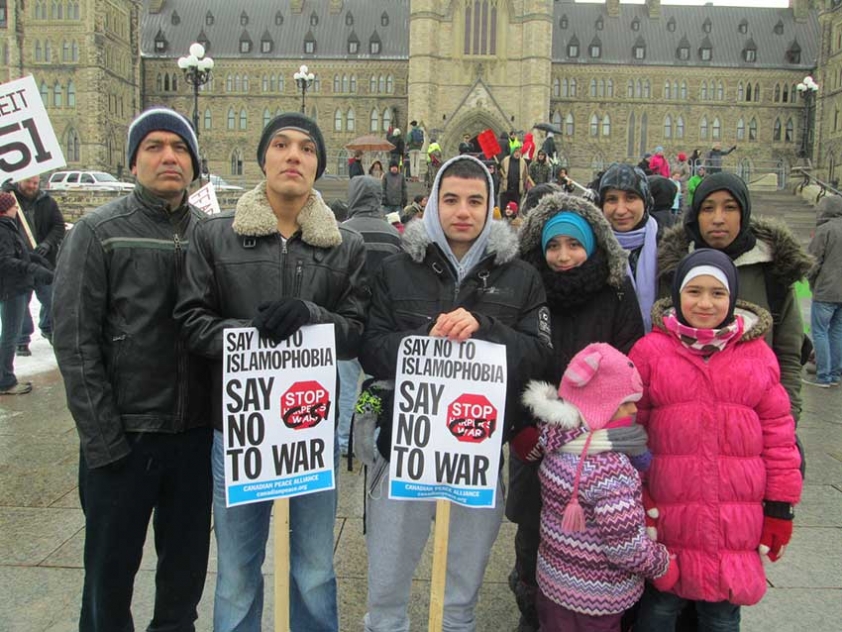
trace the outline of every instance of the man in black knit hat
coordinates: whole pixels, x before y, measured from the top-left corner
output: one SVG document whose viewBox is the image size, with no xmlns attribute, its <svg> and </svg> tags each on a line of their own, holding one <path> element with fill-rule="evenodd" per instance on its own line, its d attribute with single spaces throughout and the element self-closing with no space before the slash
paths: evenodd
<svg viewBox="0 0 842 632">
<path fill-rule="evenodd" d="M 364 281 L 365 249 L 361 235 L 337 223 L 333 214 L 312 186 L 325 170 L 326 152 L 322 134 L 315 121 L 299 113 L 286 113 L 273 118 L 262 132 L 256 156 L 266 179 L 240 198 L 235 209 L 203 220 L 188 254 L 186 274 L 174 316 L 181 322 L 189 349 L 213 361 L 211 399 L 214 428 L 212 462 L 214 481 L 214 522 L 218 553 L 218 563 L 213 628 L 215 632 L 260 631 L 263 600 L 262 566 L 268 534 L 272 501 L 226 508 L 222 423 L 223 332 L 226 328 L 255 326 L 262 336 L 280 343 L 306 324 L 333 323 L 338 360 L 349 360 L 357 356 L 369 294 Z M 338 631 L 336 580 L 333 563 L 333 536 L 336 489 L 290 498 L 290 631 L 295 632 L 334 632 Z"/>
<path fill-rule="evenodd" d="M 140 564 L 149 521 L 153 514 L 157 557 L 155 607 L 149 630 L 193 631 L 204 586 L 209 549 L 212 488 L 206 362 L 187 353 L 172 315 L 179 277 L 201 212 L 188 204 L 187 188 L 199 173 L 198 143 L 189 121 L 173 110 L 156 106 L 141 113 L 128 128 L 127 159 L 138 184 L 130 195 L 116 199 L 80 219 L 65 240 L 58 259 L 54 285 L 53 342 L 70 409 L 80 438 L 79 493 L 85 518 L 84 577 L 80 631 L 134 630 L 131 609 L 134 578 Z"/>
</svg>

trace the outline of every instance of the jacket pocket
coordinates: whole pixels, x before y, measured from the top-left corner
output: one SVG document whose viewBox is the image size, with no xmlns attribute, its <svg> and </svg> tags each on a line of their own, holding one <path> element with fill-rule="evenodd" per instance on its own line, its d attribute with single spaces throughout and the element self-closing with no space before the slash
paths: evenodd
<svg viewBox="0 0 842 632">
<path fill-rule="evenodd" d="M 124 401 L 124 387 L 122 376 L 124 360 L 127 356 L 126 350 L 129 340 L 128 335 L 124 333 L 118 333 L 111 336 L 109 353 L 108 368 L 108 375 L 111 385 L 118 412 L 122 412 Z"/>
<path fill-rule="evenodd" d="M 401 326 L 405 325 L 409 328 L 415 328 L 432 323 L 434 317 L 418 312 L 401 309 L 395 309 L 395 315 Z"/>
</svg>

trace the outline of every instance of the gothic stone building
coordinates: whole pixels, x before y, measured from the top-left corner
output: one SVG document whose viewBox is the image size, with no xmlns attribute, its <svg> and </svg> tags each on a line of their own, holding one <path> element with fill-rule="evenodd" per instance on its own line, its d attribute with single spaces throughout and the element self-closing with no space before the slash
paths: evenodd
<svg viewBox="0 0 842 632">
<path fill-rule="evenodd" d="M 809 73 L 822 85 L 814 111 L 817 119 L 811 158 L 824 176 L 838 177 L 842 68 L 842 14 L 838 0 L 791 0 L 787 9 L 663 5 L 657 0 L 634 6 L 610 0 L 603 4 L 577 4 L 569 0 L 301 0 L 240 3 L 201 0 L 0 0 L 0 38 L 4 78 L 34 74 L 71 164 L 117 171 L 122 166 L 126 124 L 141 107 L 163 103 L 193 116 L 193 92 L 176 63 L 194 41 L 201 42 L 215 62 L 212 81 L 200 89 L 198 115 L 201 150 L 211 171 L 233 182 L 253 182 L 260 177 L 254 154 L 263 124 L 278 112 L 300 109 L 303 97 L 292 76 L 303 62 L 317 78 L 304 97 L 306 111 L 320 121 L 329 149 L 328 173 L 344 175 L 349 153 L 342 147 L 355 137 L 396 127 L 404 131 L 414 118 L 452 154 L 465 133 L 473 135 L 484 129 L 529 131 L 536 122 L 552 122 L 563 130 L 556 138 L 563 160 L 582 178 L 613 160 L 637 162 L 642 154 L 661 144 L 669 155 L 707 149 L 716 143 L 739 146 L 725 163 L 745 176 L 773 170 L 783 174 L 798 161 L 806 122 L 804 102 L 795 87 Z"/>
</svg>

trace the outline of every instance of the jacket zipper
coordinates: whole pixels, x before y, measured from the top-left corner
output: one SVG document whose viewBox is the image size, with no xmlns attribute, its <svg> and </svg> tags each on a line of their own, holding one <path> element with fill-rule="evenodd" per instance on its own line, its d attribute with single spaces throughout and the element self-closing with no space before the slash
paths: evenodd
<svg viewBox="0 0 842 632">
<path fill-rule="evenodd" d="M 187 376 L 187 363 L 186 354 L 181 336 L 177 336 L 176 351 L 178 359 L 177 373 L 177 381 L 179 394 L 178 397 L 177 422 L 180 426 L 177 430 L 184 430 L 187 424 L 184 415 L 187 408 L 187 404 L 186 400 L 189 387 Z M 182 250 L 183 242 L 177 230 L 173 234 L 175 254 L 176 283 L 180 283 L 183 272 L 182 259 Z"/>
<path fill-rule="evenodd" d="M 301 288 L 303 277 L 303 260 L 298 260 L 296 264 L 294 285 L 293 290 L 293 296 L 297 298 L 300 297 Z"/>
<path fill-rule="evenodd" d="M 286 259 L 288 252 L 287 241 L 283 237 L 279 235 L 279 239 L 281 240 L 281 256 L 280 267 L 281 289 L 279 298 L 284 296 L 285 282 L 285 265 Z"/>
</svg>

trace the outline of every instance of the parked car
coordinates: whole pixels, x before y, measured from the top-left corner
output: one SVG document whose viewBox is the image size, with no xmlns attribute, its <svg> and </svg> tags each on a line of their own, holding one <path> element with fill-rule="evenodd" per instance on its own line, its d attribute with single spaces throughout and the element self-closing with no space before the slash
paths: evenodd
<svg viewBox="0 0 842 632">
<path fill-rule="evenodd" d="M 134 184 L 119 180 L 109 173 L 98 171 L 57 171 L 50 176 L 44 188 L 48 190 L 58 191 L 65 190 L 96 190 L 128 192 L 134 190 Z"/>
<path fill-rule="evenodd" d="M 224 179 L 217 175 L 211 174 L 210 175 L 204 174 L 203 176 L 203 180 L 210 179 L 210 181 L 214 186 L 215 190 L 226 191 L 224 190 L 233 191 L 244 190 L 243 187 L 227 183 Z"/>
</svg>

